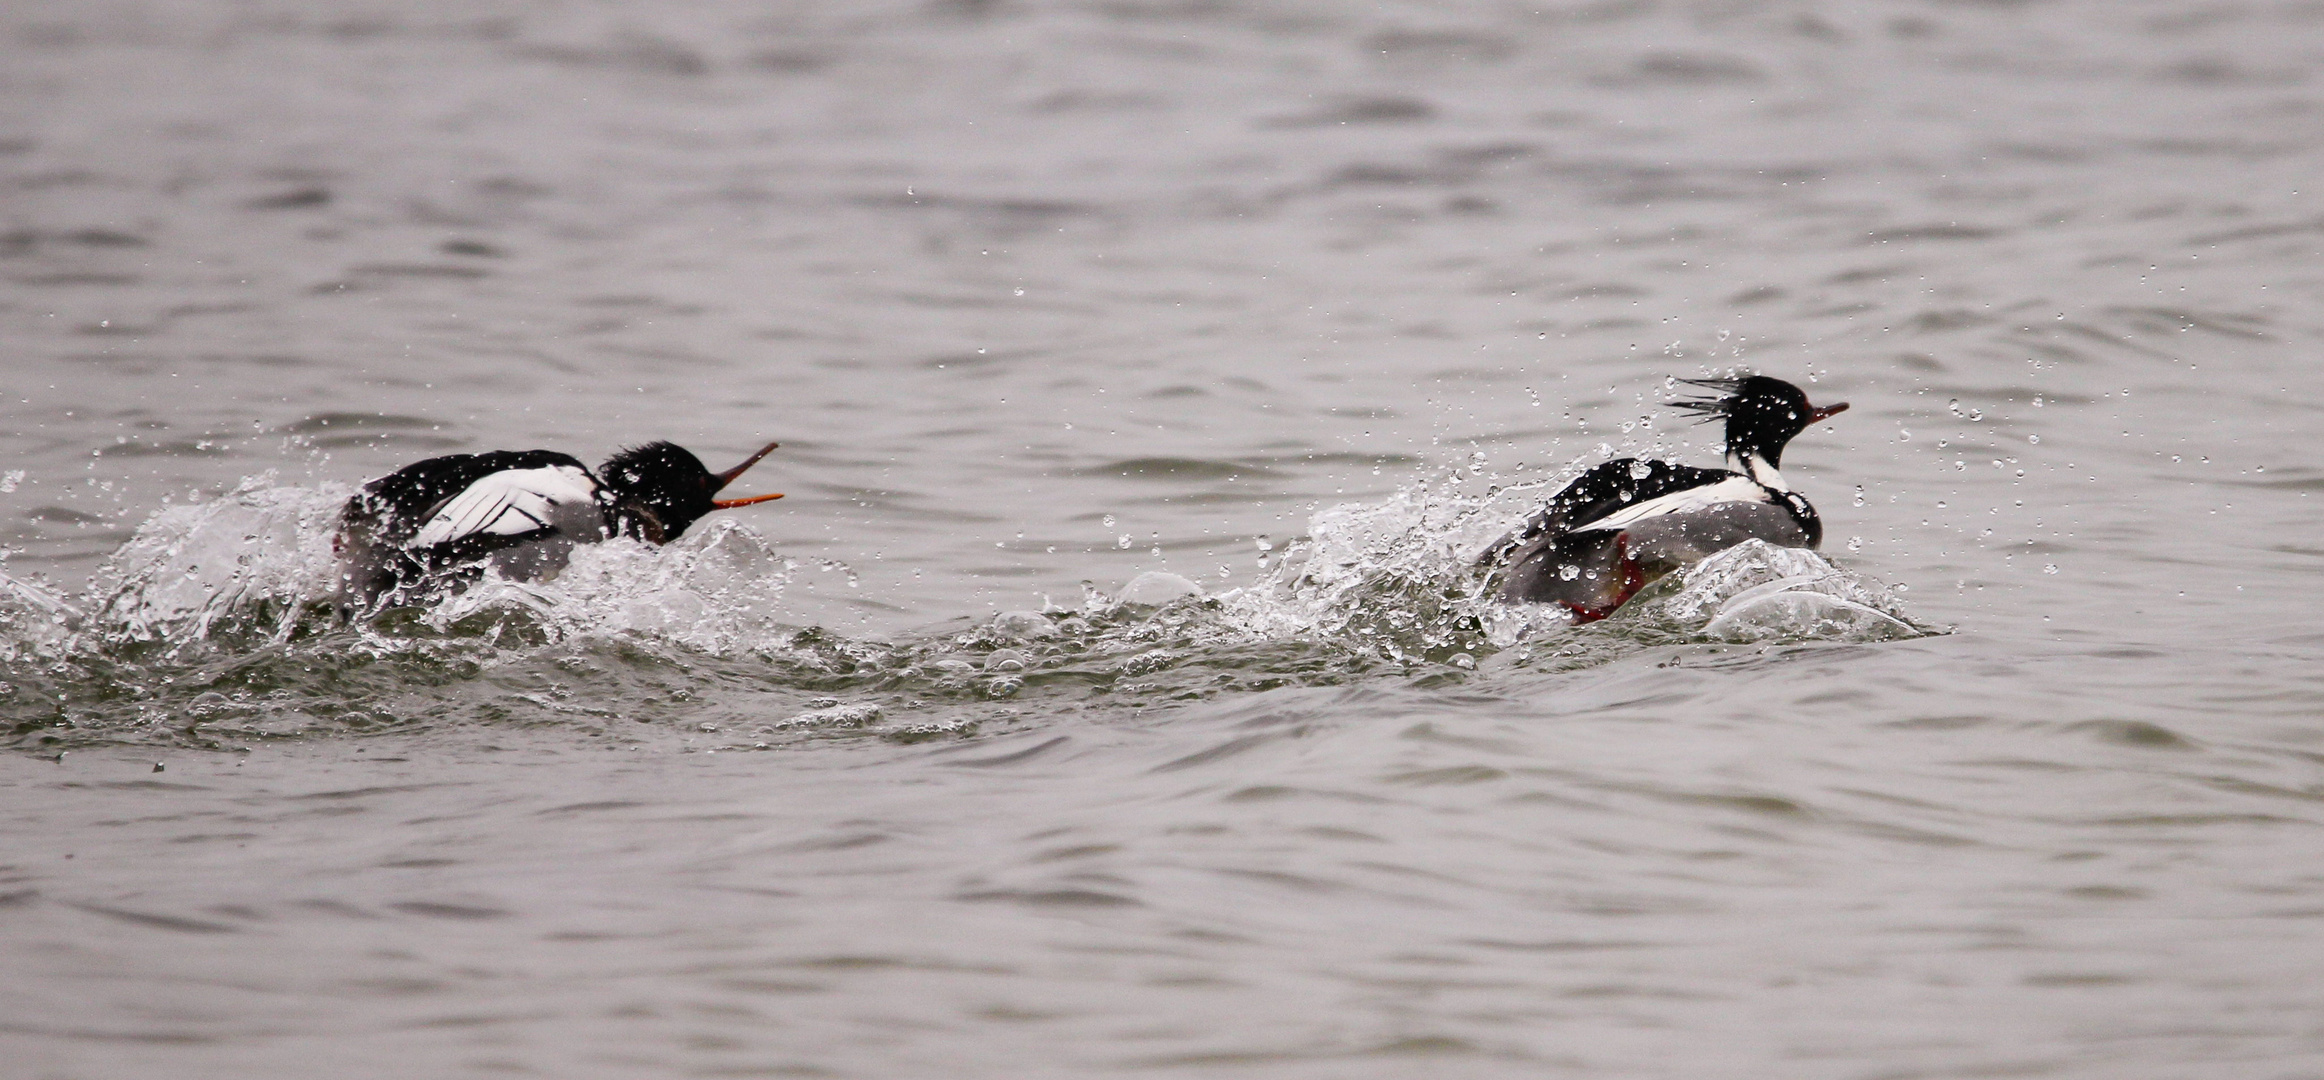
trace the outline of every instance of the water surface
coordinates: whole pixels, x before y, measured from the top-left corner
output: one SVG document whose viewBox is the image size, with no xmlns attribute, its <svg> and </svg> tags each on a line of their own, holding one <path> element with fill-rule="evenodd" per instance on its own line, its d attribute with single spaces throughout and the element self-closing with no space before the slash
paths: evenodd
<svg viewBox="0 0 2324 1080">
<path fill-rule="evenodd" d="M 655 5 L 328 3 L 14 6 L 0 23 L 0 735 L 2 1052 L 28 1076 L 2312 1076 L 2324 1071 L 2314 969 L 2324 950 L 2317 467 L 2324 15 L 2307 4 L 1821 3 Z M 721 467 L 771 438 L 785 445 L 751 477 L 790 498 L 728 515 L 665 552 L 606 544 L 558 580 L 347 627 L 321 605 L 334 507 L 360 481 L 432 453 L 547 446 L 590 458 L 669 437 Z M 1742 364 L 1854 405 L 1785 458 L 1828 526 L 1824 556 L 1738 551 L 1587 629 L 1480 600 L 1467 560 L 1575 470 L 1623 452 L 1713 459 L 1667 382 Z"/>
</svg>

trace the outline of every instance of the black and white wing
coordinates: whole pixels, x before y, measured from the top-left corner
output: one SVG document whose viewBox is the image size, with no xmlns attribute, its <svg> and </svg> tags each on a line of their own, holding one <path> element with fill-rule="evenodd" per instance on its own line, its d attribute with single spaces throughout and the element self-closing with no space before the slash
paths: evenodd
<svg viewBox="0 0 2324 1080">
<path fill-rule="evenodd" d="M 1614 508 L 1600 516 L 1577 522 L 1569 531 L 1619 530 L 1658 517 L 1702 512 L 1718 506 L 1740 503 L 1762 503 L 1771 501 L 1771 494 L 1764 486 L 1742 475 L 1732 475 L 1709 483 L 1683 487 Z"/>
<path fill-rule="evenodd" d="M 505 469 L 486 474 L 438 505 L 405 545 L 412 548 L 430 548 L 485 536 L 516 538 L 547 531 L 596 531 L 603 528 L 596 480 L 580 466 L 556 464 L 533 468 Z"/>
<path fill-rule="evenodd" d="M 1605 462 L 1575 477 L 1519 529 L 1500 539 L 1480 556 L 1479 564 L 1495 564 L 1527 544 L 1545 537 L 1604 527 L 1619 528 L 1621 524 L 1601 524 L 1619 515 L 1630 521 L 1671 511 L 1688 501 L 1690 492 L 1717 490 L 1717 498 L 1724 498 L 1730 490 L 1723 486 L 1730 480 L 1750 485 L 1747 479 L 1727 471 L 1674 464 L 1657 460 L 1625 458 Z M 1750 499 L 1765 497 L 1755 484 Z"/>
<path fill-rule="evenodd" d="M 545 471 L 579 476 L 593 491 L 597 483 L 578 459 L 554 451 L 532 450 L 448 455 L 416 462 L 367 483 L 348 503 L 343 516 L 346 529 L 368 542 L 396 550 L 422 546 L 416 539 L 439 515 L 477 485 L 503 473 Z M 458 534 L 464 530 L 448 526 L 438 533 Z"/>
<path fill-rule="evenodd" d="M 605 523 L 596 480 L 576 458 L 552 451 L 534 450 L 448 455 L 417 462 L 368 483 L 346 503 L 334 545 L 341 558 L 348 594 L 365 603 L 412 585 L 465 573 L 490 561 L 514 577 L 535 578 L 551 571 L 572 544 L 603 540 Z"/>
</svg>

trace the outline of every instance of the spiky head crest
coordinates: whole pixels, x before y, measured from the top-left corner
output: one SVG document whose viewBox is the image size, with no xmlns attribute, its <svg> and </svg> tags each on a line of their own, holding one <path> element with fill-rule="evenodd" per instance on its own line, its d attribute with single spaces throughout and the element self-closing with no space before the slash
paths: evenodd
<svg viewBox="0 0 2324 1080">
<path fill-rule="evenodd" d="M 1672 401 L 1671 406 L 1697 415 L 1701 424 L 1723 419 L 1725 450 L 1731 456 L 1757 456 L 1771 466 L 1779 466 L 1783 447 L 1815 419 L 1815 412 L 1804 392 L 1789 382 L 1764 375 L 1750 374 L 1720 378 L 1686 379 L 1678 381 L 1714 391 L 1719 396 Z"/>
<path fill-rule="evenodd" d="M 656 441 L 618 451 L 600 469 L 602 482 L 612 494 L 616 513 L 625 531 L 659 544 L 674 541 L 695 521 L 714 509 L 712 497 L 721 482 L 690 452 L 668 441 Z"/>
</svg>

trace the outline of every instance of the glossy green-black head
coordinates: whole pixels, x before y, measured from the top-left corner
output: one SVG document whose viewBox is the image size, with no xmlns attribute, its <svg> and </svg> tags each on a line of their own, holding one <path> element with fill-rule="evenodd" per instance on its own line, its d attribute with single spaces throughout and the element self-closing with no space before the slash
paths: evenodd
<svg viewBox="0 0 2324 1080">
<path fill-rule="evenodd" d="M 1674 401 L 1673 406 L 1699 415 L 1703 422 L 1725 420 L 1724 439 L 1729 455 L 1756 456 L 1771 466 L 1780 466 L 1781 453 L 1787 442 L 1811 425 L 1823 421 L 1849 408 L 1845 402 L 1819 408 L 1811 405 L 1806 395 L 1794 384 L 1761 374 L 1728 378 L 1679 380 L 1718 392 L 1719 397 Z"/>
<path fill-rule="evenodd" d="M 691 524 L 709 512 L 782 498 L 781 493 L 722 500 L 714 496 L 779 445 L 771 442 L 735 467 L 720 473 L 710 472 L 694 454 L 670 442 L 658 441 L 620 451 L 602 465 L 599 477 L 610 492 L 623 529 L 657 544 L 677 540 Z"/>
</svg>

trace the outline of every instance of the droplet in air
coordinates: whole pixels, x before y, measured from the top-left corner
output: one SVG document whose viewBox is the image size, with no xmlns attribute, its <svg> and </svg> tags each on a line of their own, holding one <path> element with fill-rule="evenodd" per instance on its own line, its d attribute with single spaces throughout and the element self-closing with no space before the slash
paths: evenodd
<svg viewBox="0 0 2324 1080">
<path fill-rule="evenodd" d="M 1560 567 L 1559 576 L 1561 580 L 1570 581 L 1577 579 L 1580 575 L 1580 569 L 1578 565 L 1572 564 L 1565 564 Z"/>
<path fill-rule="evenodd" d="M 1633 479 L 1644 480 L 1651 476 L 1652 470 L 1650 465 L 1644 460 L 1635 460 L 1629 467 L 1628 472 Z"/>
</svg>

